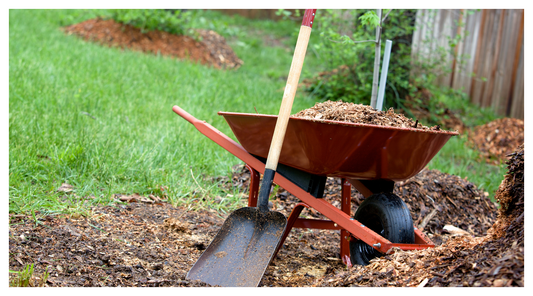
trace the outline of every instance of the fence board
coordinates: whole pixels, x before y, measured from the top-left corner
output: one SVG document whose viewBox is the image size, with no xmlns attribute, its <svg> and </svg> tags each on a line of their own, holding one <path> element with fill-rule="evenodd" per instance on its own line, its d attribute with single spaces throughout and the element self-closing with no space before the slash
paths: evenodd
<svg viewBox="0 0 533 296">
<path fill-rule="evenodd" d="M 513 86 L 513 92 L 510 96 L 520 97 L 524 98 L 524 44 L 525 43 L 521 42 L 521 50 L 519 56 L 518 67 L 516 71 L 517 74 L 515 82 Z M 509 112 L 512 116 L 520 119 L 524 119 L 524 105 L 523 101 L 513 100 Z"/>
<path fill-rule="evenodd" d="M 471 79 L 474 67 L 474 59 L 476 51 L 476 47 L 479 36 L 479 27 L 481 16 L 481 12 L 474 12 L 473 14 L 463 13 L 463 22 L 465 23 L 460 32 L 461 36 L 467 35 L 471 38 L 465 38 L 460 41 L 458 50 L 457 51 L 457 59 L 456 66 L 454 69 L 454 80 L 452 83 L 451 87 L 457 89 L 462 89 L 466 93 L 470 93 L 471 83 L 472 85 L 472 79 Z"/>
</svg>

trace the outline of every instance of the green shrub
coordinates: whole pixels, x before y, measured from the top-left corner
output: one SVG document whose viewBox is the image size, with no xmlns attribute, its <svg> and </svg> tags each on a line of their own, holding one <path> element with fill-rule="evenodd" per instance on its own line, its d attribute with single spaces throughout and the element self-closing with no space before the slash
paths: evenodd
<svg viewBox="0 0 533 296">
<path fill-rule="evenodd" d="M 130 25 L 140 29 L 143 33 L 155 30 L 164 31 L 172 34 L 183 35 L 187 32 L 185 24 L 189 23 L 190 13 L 177 10 L 153 9 L 114 9 L 110 11 L 110 17 L 117 22 Z"/>
</svg>

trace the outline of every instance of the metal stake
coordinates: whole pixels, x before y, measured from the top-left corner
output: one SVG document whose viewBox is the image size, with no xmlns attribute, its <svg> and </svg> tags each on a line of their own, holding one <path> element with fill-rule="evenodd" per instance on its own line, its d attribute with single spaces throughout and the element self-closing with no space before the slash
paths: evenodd
<svg viewBox="0 0 533 296">
<path fill-rule="evenodd" d="M 388 68 L 390 57 L 392 42 L 391 40 L 386 40 L 384 56 L 382 67 L 380 82 L 378 90 L 378 95 L 377 99 L 376 108 L 379 111 L 383 110 L 382 109 L 384 99 L 384 95 L 386 84 L 386 80 L 388 72 Z"/>
</svg>

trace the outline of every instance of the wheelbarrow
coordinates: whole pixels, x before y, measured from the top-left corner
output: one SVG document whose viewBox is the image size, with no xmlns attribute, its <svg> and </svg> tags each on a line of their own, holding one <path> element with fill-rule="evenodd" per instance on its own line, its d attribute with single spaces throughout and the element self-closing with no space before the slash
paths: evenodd
<svg viewBox="0 0 533 296">
<path fill-rule="evenodd" d="M 392 127 L 325 120 L 316 120 L 290 117 L 285 135 L 274 182 L 299 199 L 289 216 L 282 236 L 271 259 L 275 257 L 292 228 L 330 229 L 340 231 L 340 256 L 346 265 L 367 265 L 372 258 L 393 252 L 393 248 L 404 250 L 416 250 L 434 247 L 430 239 L 414 226 L 409 210 L 401 198 L 393 194 L 394 183 L 408 179 L 420 172 L 456 132 L 438 130 Z M 204 121 L 197 119 L 178 106 L 174 106 L 173 111 L 191 123 L 204 135 L 244 162 L 251 172 L 251 178 L 248 202 L 249 207 L 256 207 L 260 174 L 265 171 L 265 164 L 277 117 L 272 115 L 226 112 L 217 112 L 226 120 L 239 143 L 232 139 Z M 322 198 L 327 177 L 340 178 L 342 186 L 340 210 Z M 350 213 L 351 193 L 352 185 L 365 197 L 354 216 Z M 330 220 L 298 218 L 303 208 L 313 208 Z M 194 279 L 208 268 L 197 263 L 188 274 L 188 279 Z"/>
</svg>

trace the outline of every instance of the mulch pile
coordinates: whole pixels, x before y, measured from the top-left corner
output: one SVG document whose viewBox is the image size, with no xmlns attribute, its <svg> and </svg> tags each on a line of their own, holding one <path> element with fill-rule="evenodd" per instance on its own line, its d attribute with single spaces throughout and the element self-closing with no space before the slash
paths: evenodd
<svg viewBox="0 0 533 296">
<path fill-rule="evenodd" d="M 161 31 L 151 31 L 144 33 L 139 29 L 132 26 L 118 23 L 113 20 L 105 20 L 97 18 L 85 21 L 80 23 L 65 27 L 64 30 L 67 34 L 74 34 L 88 41 L 98 42 L 111 47 L 128 48 L 139 51 L 184 59 L 188 59 L 199 62 L 206 65 L 210 65 L 218 69 L 236 69 L 242 65 L 243 61 L 239 59 L 223 37 L 211 30 L 195 30 L 198 35 L 200 40 L 196 40 L 188 36 L 176 35 Z"/>
<path fill-rule="evenodd" d="M 494 286 L 498 287 L 507 286 L 524 286 L 524 182 L 523 175 L 524 169 L 523 146 L 520 146 L 507 163 L 509 171 L 497 192 L 496 198 L 502 203 L 502 207 L 498 212 L 498 218 L 486 236 L 476 238 L 466 235 L 450 239 L 445 243 L 432 249 L 420 251 L 403 251 L 399 250 L 392 255 L 374 259 L 370 265 L 363 267 L 359 266 L 323 278 L 318 281 L 317 286 L 473 286 Z"/>
<path fill-rule="evenodd" d="M 469 134 L 469 142 L 471 146 L 478 150 L 487 163 L 495 164 L 497 165 L 506 161 L 507 155 L 511 153 L 520 145 L 524 143 L 524 121 L 516 118 L 501 118 L 480 126 L 476 126 Z"/>
<path fill-rule="evenodd" d="M 414 128 L 428 130 L 440 130 L 440 126 L 428 127 L 421 124 L 417 121 L 415 121 L 406 117 L 402 114 L 395 113 L 393 107 L 386 111 L 379 111 L 367 105 L 343 102 L 341 101 L 325 101 L 327 102 L 317 103 L 313 107 L 300 111 L 292 117 L 294 117 L 315 120 L 328 120 L 367 124 L 371 124 L 383 126 L 389 126 L 405 128 Z"/>
</svg>

